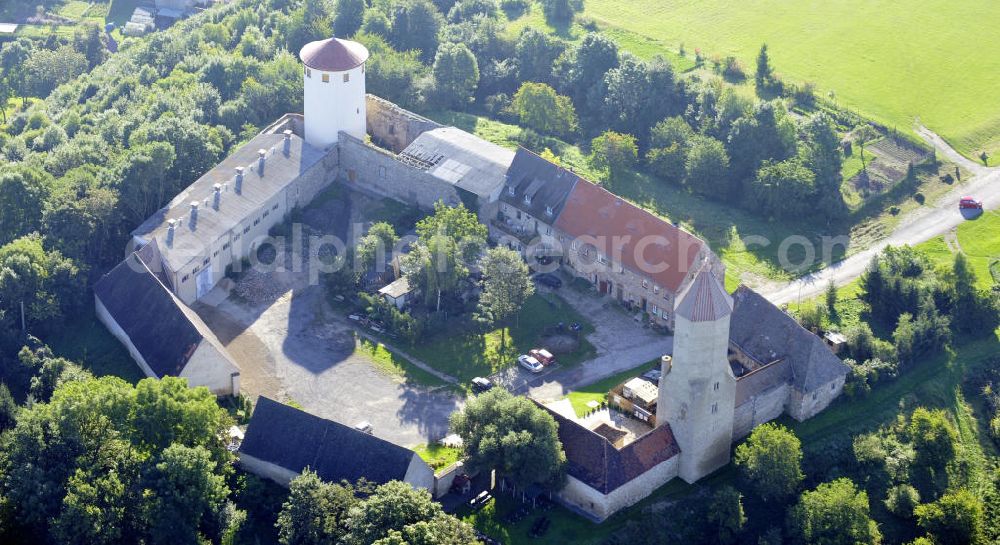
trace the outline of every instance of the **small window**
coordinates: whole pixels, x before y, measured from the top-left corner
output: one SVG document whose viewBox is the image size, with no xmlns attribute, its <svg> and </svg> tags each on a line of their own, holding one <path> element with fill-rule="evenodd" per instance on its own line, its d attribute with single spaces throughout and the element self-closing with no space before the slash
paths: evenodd
<svg viewBox="0 0 1000 545">
<path fill-rule="evenodd" d="M 276 203 L 272 206 L 272 210 L 277 210 L 280 204 Z"/>
<path fill-rule="evenodd" d="M 253 225 L 256 226 L 261 222 L 260 218 L 258 218 L 254 220 Z"/>
<path fill-rule="evenodd" d="M 714 390 L 717 391 L 719 390 L 720 383 L 719 382 L 715 382 L 714 386 Z"/>
<path fill-rule="evenodd" d="M 269 215 L 269 211 L 265 210 L 263 213 L 262 217 L 267 217 Z"/>
<path fill-rule="evenodd" d="M 658 308 L 654 303 L 652 306 L 652 313 L 654 316 L 658 316 L 659 314 Z"/>
<path fill-rule="evenodd" d="M 199 272 L 200 268 L 200 266 L 195 266 L 197 267 L 194 267 L 191 274 L 194 275 L 195 275 Z"/>
<path fill-rule="evenodd" d="M 350 75 L 349 73 L 345 73 L 343 76 L 343 82 L 346 83 L 350 81 Z"/>
<path fill-rule="evenodd" d="M 219 251 L 217 250 L 213 252 L 213 258 L 218 256 Z"/>
<path fill-rule="evenodd" d="M 659 293 L 659 289 L 660 289 L 658 285 L 654 285 L 653 287 L 653 291 L 655 295 L 656 294 Z"/>
<path fill-rule="evenodd" d="M 242 234 L 237 233 L 233 238 L 234 241 L 238 241 L 240 239 L 241 235 Z"/>
<path fill-rule="evenodd" d="M 814 402 L 817 398 L 817 393 L 814 392 L 812 395 L 812 399 Z"/>
<path fill-rule="evenodd" d="M 831 384 L 831 391 L 834 391 L 836 388 L 836 384 Z"/>
<path fill-rule="evenodd" d="M 552 216 L 554 213 L 554 211 L 552 207 L 550 206 L 546 206 L 546 213 L 547 215 Z"/>
<path fill-rule="evenodd" d="M 524 203 L 527 204 L 531 204 L 531 198 L 528 194 L 524 195 Z"/>
<path fill-rule="evenodd" d="M 183 283 L 187 281 L 189 277 L 188 275 L 184 275 L 181 280 L 182 284 Z"/>
<path fill-rule="evenodd" d="M 224 250 L 228 249 L 230 246 L 230 242 L 229 244 L 228 242 L 224 244 L 222 248 Z"/>
<path fill-rule="evenodd" d="M 546 229 L 546 233 L 547 235 L 551 235 L 552 234 L 552 230 L 551 227 L 547 227 Z"/>
<path fill-rule="evenodd" d="M 203 265 L 207 265 L 209 263 L 210 259 L 206 257 L 203 261 Z"/>
<path fill-rule="evenodd" d="M 385 166 L 379 166 L 378 171 L 378 175 L 381 179 L 386 177 L 386 170 Z"/>
<path fill-rule="evenodd" d="M 322 82 L 327 83 L 330 81 L 329 76 L 330 75 L 325 73 L 323 74 L 322 75 Z"/>
<path fill-rule="evenodd" d="M 713 403 L 711 410 L 712 414 L 717 414 L 718 408 L 718 407 L 717 403 Z"/>
<path fill-rule="evenodd" d="M 509 195 L 514 196 L 516 191 L 514 186 L 510 186 L 509 185 L 508 190 Z"/>
<path fill-rule="evenodd" d="M 306 67 L 305 70 L 305 76 L 311 78 L 311 72 L 310 68 Z"/>
<path fill-rule="evenodd" d="M 648 281 L 644 279 L 642 282 L 642 286 L 644 289 L 648 289 L 649 285 Z"/>
<path fill-rule="evenodd" d="M 250 226 L 246 226 L 243 230 L 243 232 L 244 234 L 249 233 L 249 232 L 251 228 Z"/>
</svg>

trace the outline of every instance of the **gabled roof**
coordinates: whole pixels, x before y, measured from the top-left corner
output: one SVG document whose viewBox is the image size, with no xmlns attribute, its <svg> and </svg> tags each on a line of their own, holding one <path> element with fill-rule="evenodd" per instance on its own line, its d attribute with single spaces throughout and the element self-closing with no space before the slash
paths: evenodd
<svg viewBox="0 0 1000 545">
<path fill-rule="evenodd" d="M 730 340 L 759 362 L 771 362 L 781 359 L 787 360 L 794 385 L 801 392 L 810 392 L 849 372 L 849 367 L 829 350 L 821 338 L 804 329 L 790 316 L 748 287 L 742 285 L 733 293 L 734 307 L 730 325 Z"/>
<path fill-rule="evenodd" d="M 616 449 L 608 439 L 594 432 L 538 403 L 542 407 L 551 414 L 558 424 L 558 434 L 567 458 L 569 475 L 606 495 L 680 453 L 669 424 L 664 423 L 620 449 Z"/>
<path fill-rule="evenodd" d="M 483 199 L 493 196 L 503 183 L 505 174 L 514 157 L 513 152 L 455 127 L 442 127 L 423 132 L 400 153 L 402 159 L 412 165 L 425 170 L 434 177 L 474 194 Z"/>
<path fill-rule="evenodd" d="M 158 377 L 179 375 L 198 346 L 208 338 L 214 341 L 214 336 L 202 320 L 174 296 L 151 269 L 155 269 L 158 264 L 151 260 L 156 256 L 156 247 L 151 244 L 130 255 L 100 279 L 94 286 L 94 292 L 111 316 L 129 337 L 132 343 L 151 369 Z"/>
<path fill-rule="evenodd" d="M 715 321 L 731 314 L 733 306 L 732 298 L 728 295 L 719 280 L 709 269 L 705 268 L 700 271 L 686 289 L 675 309 L 675 314 L 692 322 L 700 322 Z"/>
<path fill-rule="evenodd" d="M 379 294 L 394 298 L 398 298 L 413 291 L 413 289 L 406 276 L 402 276 L 378 290 Z"/>
<path fill-rule="evenodd" d="M 171 271 L 178 271 L 199 255 L 207 255 L 208 249 L 224 235 L 262 212 L 262 206 L 284 190 L 290 183 L 312 167 L 324 156 L 324 152 L 309 145 L 298 135 L 291 135 L 289 154 L 284 154 L 284 134 L 263 133 L 256 136 L 194 182 L 134 230 L 131 234 L 147 242 L 155 238 L 159 240 L 164 263 Z M 224 186 L 220 194 L 218 211 L 213 207 L 214 187 L 217 183 Z M 244 167 L 244 179 L 237 193 L 235 167 Z M 167 239 L 168 222 L 171 218 L 178 221 L 172 240 Z M 261 148 L 267 153 L 263 173 L 258 168 L 258 152 Z M 191 201 L 199 201 L 197 221 L 191 222 Z"/>
<path fill-rule="evenodd" d="M 369 58 L 369 52 L 365 46 L 357 42 L 335 38 L 324 39 L 307 43 L 300 51 L 299 57 L 306 66 L 317 70 L 334 72 L 350 70 L 364 63 Z"/>
<path fill-rule="evenodd" d="M 697 259 L 704 243 L 696 237 L 592 183 L 583 182 L 575 184 L 555 224 L 558 229 L 572 237 L 593 237 L 597 242 L 591 241 L 603 255 L 614 258 L 620 255 L 622 264 L 633 272 L 652 279 L 659 285 L 675 293 L 679 291 L 688 275 L 698 267 Z"/>
<path fill-rule="evenodd" d="M 523 148 L 519 148 L 516 152 L 512 163 L 507 171 L 505 186 L 500 198 L 504 202 L 529 214 L 534 217 L 554 223 L 555 219 L 560 213 L 574 185 L 583 179 L 570 171 L 543 158 Z M 530 202 L 525 201 L 526 194 L 530 198 Z"/>
<path fill-rule="evenodd" d="M 258 400 L 239 452 L 300 474 L 307 467 L 316 472 L 321 479 L 328 482 L 348 481 L 353 483 L 362 478 L 380 484 L 395 480 L 403 480 L 415 453 L 407 449 L 331 420 L 327 420 L 262 396 Z"/>
</svg>

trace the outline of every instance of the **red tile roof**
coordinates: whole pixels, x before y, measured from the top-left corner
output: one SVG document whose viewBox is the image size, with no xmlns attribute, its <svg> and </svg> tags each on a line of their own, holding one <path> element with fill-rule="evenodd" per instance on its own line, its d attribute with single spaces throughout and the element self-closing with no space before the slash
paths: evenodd
<svg viewBox="0 0 1000 545">
<path fill-rule="evenodd" d="M 701 240 L 664 220 L 630 203 L 595 184 L 581 181 L 574 186 L 555 224 L 556 228 L 573 237 L 587 237 L 586 241 L 596 246 L 598 251 L 614 260 L 620 259 L 622 264 L 634 272 L 650 278 L 657 284 L 676 293 L 693 267 L 703 244 Z"/>
<path fill-rule="evenodd" d="M 714 274 L 707 268 L 700 271 L 688 287 L 677 306 L 675 311 L 677 316 L 683 317 L 693 322 L 715 321 L 732 313 L 733 301 Z"/>
<path fill-rule="evenodd" d="M 365 46 L 357 42 L 333 38 L 324 40 L 314 41 L 306 44 L 300 51 L 300 58 L 305 65 L 313 69 L 331 72 L 347 71 L 363 64 L 369 56 L 369 52 Z"/>
</svg>

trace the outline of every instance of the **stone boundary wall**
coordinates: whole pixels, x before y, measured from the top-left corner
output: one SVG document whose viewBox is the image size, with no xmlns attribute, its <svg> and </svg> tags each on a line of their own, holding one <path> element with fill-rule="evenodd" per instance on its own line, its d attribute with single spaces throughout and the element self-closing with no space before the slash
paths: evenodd
<svg viewBox="0 0 1000 545">
<path fill-rule="evenodd" d="M 367 131 L 374 141 L 395 153 L 399 153 L 424 132 L 444 126 L 404 109 L 393 103 L 370 94 L 366 96 L 366 109 Z"/>
</svg>

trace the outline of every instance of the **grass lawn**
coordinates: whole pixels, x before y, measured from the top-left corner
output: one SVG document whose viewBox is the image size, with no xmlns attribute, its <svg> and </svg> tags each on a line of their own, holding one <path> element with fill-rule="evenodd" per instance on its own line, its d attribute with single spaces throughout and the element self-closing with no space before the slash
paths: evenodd
<svg viewBox="0 0 1000 545">
<path fill-rule="evenodd" d="M 957 245 L 949 246 L 945 236 L 939 236 L 915 246 L 924 252 L 939 266 L 951 268 L 954 258 L 954 251 L 959 249 L 963 252 L 976 275 L 978 288 L 985 289 L 992 287 L 995 283 L 990 271 L 990 266 L 1000 258 L 1000 213 L 993 211 L 987 211 L 979 218 L 962 223 L 956 230 Z"/>
<path fill-rule="evenodd" d="M 84 16 L 92 3 L 80 0 L 70 0 L 62 5 L 56 12 L 62 16 L 74 19 L 78 19 Z"/>
<path fill-rule="evenodd" d="M 751 71 L 761 43 L 767 42 L 774 69 L 789 81 L 816 83 L 821 97 L 832 91 L 837 104 L 854 109 L 885 124 L 910 132 L 916 118 L 939 134 L 972 159 L 983 149 L 1000 160 L 1000 97 L 994 91 L 1000 80 L 1000 40 L 995 39 L 1000 13 L 972 0 L 902 0 L 894 2 L 871 2 L 863 0 L 832 2 L 769 0 L 736 3 L 725 0 L 630 0 L 587 0 L 584 14 L 602 27 L 617 28 L 670 47 L 700 48 L 705 55 L 736 55 Z M 622 40 L 627 50 L 633 40 Z"/>
<path fill-rule="evenodd" d="M 114 375 L 122 378 L 133 384 L 145 377 L 124 348 L 97 319 L 92 308 L 66 323 L 58 333 L 43 339 L 52 349 L 55 354 L 77 362 L 97 376 Z"/>
<path fill-rule="evenodd" d="M 406 383 L 420 386 L 431 387 L 444 386 L 448 384 L 436 376 L 416 366 L 406 358 L 388 349 L 381 343 L 375 343 L 367 339 L 359 337 L 357 343 L 356 351 L 369 357 L 376 368 L 387 374 L 402 378 Z"/>
<path fill-rule="evenodd" d="M 584 337 L 593 331 L 593 326 L 560 297 L 550 294 L 535 293 L 524 305 L 517 320 L 505 328 L 507 348 L 501 352 L 501 329 L 497 328 L 484 335 L 466 328 L 461 324 L 444 328 L 450 334 L 439 334 L 422 343 L 406 349 L 408 353 L 439 370 L 467 382 L 477 376 L 486 376 L 515 364 L 516 356 L 537 347 L 546 329 L 562 322 L 568 325 L 576 321 L 582 325 L 580 344 L 574 352 L 555 355 L 562 366 L 573 366 L 595 354 L 595 348 Z"/>
<path fill-rule="evenodd" d="M 611 389 L 629 379 L 640 375 L 659 366 L 661 362 L 657 359 L 611 376 L 576 390 L 566 396 L 570 401 L 577 415 L 582 417 L 589 411 L 588 402 L 595 401 L 599 403 L 606 401 L 607 394 Z"/>
<path fill-rule="evenodd" d="M 416 453 L 436 471 L 458 461 L 461 454 L 461 450 L 456 448 L 448 447 L 435 443 L 430 444 L 423 444 L 413 448 Z"/>
</svg>

